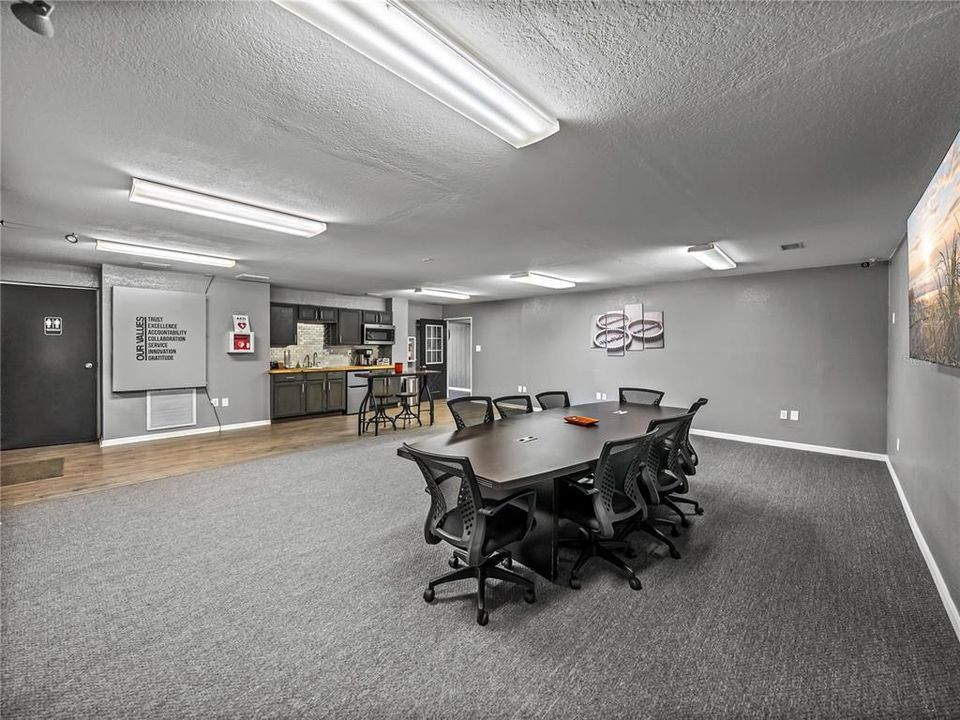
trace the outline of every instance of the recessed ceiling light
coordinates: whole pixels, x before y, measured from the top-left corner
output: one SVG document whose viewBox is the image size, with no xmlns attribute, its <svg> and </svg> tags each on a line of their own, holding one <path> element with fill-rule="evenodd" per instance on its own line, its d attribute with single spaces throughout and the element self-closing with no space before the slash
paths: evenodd
<svg viewBox="0 0 960 720">
<path fill-rule="evenodd" d="M 241 280 L 253 281 L 262 282 L 267 281 L 271 278 L 269 276 L 265 276 L 246 273 L 242 273 L 235 276 L 236 279 Z"/>
<path fill-rule="evenodd" d="M 189 213 L 302 237 L 312 237 L 325 231 L 327 226 L 324 222 L 197 192 L 144 180 L 133 177 L 129 197 L 132 202 Z"/>
<path fill-rule="evenodd" d="M 718 246 L 714 243 L 694 246 L 688 248 L 688 253 L 704 265 L 713 270 L 719 270 L 732 269 L 736 267 L 736 263 Z"/>
<path fill-rule="evenodd" d="M 563 289 L 575 287 L 576 283 L 566 280 L 533 272 L 512 273 L 509 279 L 522 283 L 555 289 Z"/>
<path fill-rule="evenodd" d="M 432 288 L 416 288 L 414 291 L 415 294 L 427 295 L 451 299 L 456 299 L 465 300 L 470 299 L 471 295 L 467 294 L 448 290 Z"/>
<path fill-rule="evenodd" d="M 77 244 L 80 238 L 74 233 L 69 233 L 64 236 L 64 239 L 71 244 Z"/>
<path fill-rule="evenodd" d="M 496 74 L 465 48 L 446 35 L 434 24 L 399 0 L 386 0 L 363 2 L 343 2 L 327 0 L 274 0 L 276 3 L 380 65 L 517 148 L 525 147 L 558 132 L 559 123 Z"/>
<path fill-rule="evenodd" d="M 434 262 L 434 258 L 432 257 L 425 257 L 420 260 L 424 263 Z"/>
<path fill-rule="evenodd" d="M 110 240 L 96 239 L 96 250 L 145 257 L 150 257 L 175 261 L 229 268 L 236 265 L 235 259 L 209 255 L 201 253 L 181 251 Z"/>
</svg>

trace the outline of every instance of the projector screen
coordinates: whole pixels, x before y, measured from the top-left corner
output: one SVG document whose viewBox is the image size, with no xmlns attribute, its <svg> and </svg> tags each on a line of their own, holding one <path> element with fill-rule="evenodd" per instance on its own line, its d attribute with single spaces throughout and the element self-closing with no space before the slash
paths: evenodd
<svg viewBox="0 0 960 720">
<path fill-rule="evenodd" d="M 112 388 L 114 392 L 200 387 L 206 386 L 206 298 L 196 293 L 124 287 L 114 287 L 112 313 Z"/>
<path fill-rule="evenodd" d="M 908 221 L 908 233 L 910 357 L 960 368 L 960 135 L 958 135 Z"/>
</svg>

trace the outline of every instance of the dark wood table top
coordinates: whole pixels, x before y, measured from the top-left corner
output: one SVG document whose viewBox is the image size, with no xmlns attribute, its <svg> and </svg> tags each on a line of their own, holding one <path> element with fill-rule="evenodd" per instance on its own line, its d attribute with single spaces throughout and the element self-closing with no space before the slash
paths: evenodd
<svg viewBox="0 0 960 720">
<path fill-rule="evenodd" d="M 609 401 L 592 403 L 525 414 L 432 437 L 413 444 L 416 449 L 439 454 L 468 457 L 480 483 L 492 487 L 511 489 L 533 484 L 545 479 L 586 469 L 597 460 L 605 442 L 644 434 L 651 420 L 687 414 L 686 408 L 624 404 Z M 589 427 L 576 426 L 562 420 L 567 415 L 578 415 L 599 419 L 598 425 Z M 523 443 L 519 439 L 531 436 L 537 438 Z M 403 457 L 403 447 L 397 451 Z"/>
<path fill-rule="evenodd" d="M 356 373 L 354 377 L 367 379 L 390 377 L 418 377 L 432 374 L 436 374 L 440 372 L 439 370 L 419 369 L 406 371 L 399 373 L 394 372 L 393 366 L 383 366 L 383 370 L 376 372 Z"/>
</svg>

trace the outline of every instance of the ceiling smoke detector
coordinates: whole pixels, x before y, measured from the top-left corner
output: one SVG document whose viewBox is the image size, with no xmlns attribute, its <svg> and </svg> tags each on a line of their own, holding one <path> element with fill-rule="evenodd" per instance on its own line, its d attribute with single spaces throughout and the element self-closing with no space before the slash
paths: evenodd
<svg viewBox="0 0 960 720">
<path fill-rule="evenodd" d="M 71 244 L 78 244 L 79 238 L 76 233 L 71 233 L 65 234 L 64 239 Z"/>
</svg>

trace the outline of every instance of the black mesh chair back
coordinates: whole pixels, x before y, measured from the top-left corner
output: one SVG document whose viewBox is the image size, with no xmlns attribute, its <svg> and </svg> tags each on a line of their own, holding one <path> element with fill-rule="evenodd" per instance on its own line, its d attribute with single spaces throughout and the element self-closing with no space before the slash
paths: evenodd
<svg viewBox="0 0 960 720">
<path fill-rule="evenodd" d="M 492 400 L 489 396 L 467 396 L 446 401 L 458 430 L 473 426 L 494 422 L 494 416 Z"/>
<path fill-rule="evenodd" d="M 542 409 L 547 410 L 555 408 L 565 408 L 570 407 L 570 401 L 567 391 L 547 391 L 539 393 L 535 396 Z"/>
<path fill-rule="evenodd" d="M 695 469 L 699 462 L 698 456 L 690 441 L 689 436 L 693 421 L 693 417 L 701 407 L 707 404 L 708 400 L 701 397 L 691 405 L 688 412 L 692 415 L 683 432 L 682 441 L 680 449 L 681 459 L 688 474 L 695 474 Z"/>
<path fill-rule="evenodd" d="M 649 449 L 641 476 L 645 486 L 655 502 L 659 502 L 659 496 L 672 492 L 686 492 L 687 481 L 680 465 L 679 446 L 684 428 L 696 413 L 688 413 L 677 417 L 652 420 L 648 426 L 648 432 L 653 432 L 655 437 Z"/>
<path fill-rule="evenodd" d="M 492 401 L 500 415 L 501 419 L 506 419 L 512 416 L 533 413 L 533 406 L 532 401 L 529 395 L 509 395 L 496 398 Z"/>
<path fill-rule="evenodd" d="M 626 403 L 659 406 L 665 393 L 662 391 L 640 388 L 629 388 L 621 387 L 619 390 L 619 403 Z"/>
<path fill-rule="evenodd" d="M 646 511 L 646 506 L 637 484 L 637 480 L 643 464 L 656 437 L 656 432 L 649 432 L 644 435 L 626 439 L 605 442 L 595 469 L 593 487 L 599 490 L 598 500 L 595 505 L 595 512 L 600 525 L 600 537 L 609 538 L 614 536 L 614 524 Z M 624 495 L 631 501 L 632 505 L 624 505 L 616 503 L 617 493 Z"/>
</svg>

